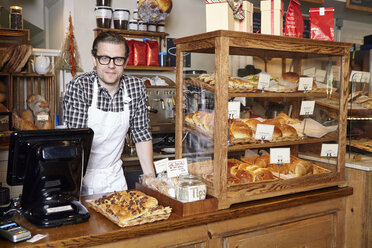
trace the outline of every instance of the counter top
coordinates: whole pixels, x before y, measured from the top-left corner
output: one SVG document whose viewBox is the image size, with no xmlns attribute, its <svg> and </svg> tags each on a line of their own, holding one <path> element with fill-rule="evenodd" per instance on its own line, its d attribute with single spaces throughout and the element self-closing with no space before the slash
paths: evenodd
<svg viewBox="0 0 372 248">
<path fill-rule="evenodd" d="M 347 152 L 345 161 L 345 167 L 348 168 L 356 169 L 366 171 L 372 171 L 372 156 L 370 156 L 358 154 L 351 153 L 350 156 Z M 312 160 L 325 163 L 328 163 L 328 159 L 324 157 L 322 157 L 312 154 L 301 153 L 299 156 L 300 158 Z M 354 155 L 360 155 L 362 160 L 357 162 L 352 160 L 352 159 Z M 334 164 L 335 165 L 336 163 L 334 158 L 331 158 L 329 161 L 330 164 Z"/>
<path fill-rule="evenodd" d="M 40 234 L 48 235 L 46 237 L 34 243 L 23 242 L 16 244 L 11 243 L 5 240 L 0 240 L 0 247 L 4 248 L 25 247 L 84 247 L 96 245 L 153 234 L 184 228 L 196 226 L 241 217 L 298 206 L 311 203 L 348 196 L 352 194 L 352 188 L 348 187 L 339 188 L 337 187 L 323 189 L 266 199 L 248 202 L 234 205 L 227 209 L 185 217 L 181 217 L 173 213 L 168 220 L 160 221 L 127 228 L 121 228 L 107 219 L 102 215 L 89 208 L 89 211 L 91 216 L 88 222 L 73 225 L 69 225 L 53 228 L 38 228 L 32 225 L 21 216 L 15 216 L 13 219 L 31 231 L 33 235 Z M 83 197 L 83 204 L 88 199 L 94 199 L 98 196 Z"/>
</svg>

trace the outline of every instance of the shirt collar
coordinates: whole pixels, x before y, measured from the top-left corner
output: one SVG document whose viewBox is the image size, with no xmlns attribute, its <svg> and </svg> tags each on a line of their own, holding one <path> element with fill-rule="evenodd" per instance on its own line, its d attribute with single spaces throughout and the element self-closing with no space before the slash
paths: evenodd
<svg viewBox="0 0 372 248">
<path fill-rule="evenodd" d="M 104 92 L 108 95 L 109 95 L 109 94 L 106 88 L 105 88 L 100 84 L 98 82 L 98 76 L 95 70 L 94 72 L 96 81 L 98 84 L 98 93 L 101 94 Z M 119 88 L 117 92 L 124 91 L 124 75 L 123 75 L 120 80 L 119 84 Z"/>
</svg>

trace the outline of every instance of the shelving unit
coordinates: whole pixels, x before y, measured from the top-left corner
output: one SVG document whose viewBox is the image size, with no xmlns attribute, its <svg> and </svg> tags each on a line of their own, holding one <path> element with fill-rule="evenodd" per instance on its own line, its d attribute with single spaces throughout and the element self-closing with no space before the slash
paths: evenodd
<svg viewBox="0 0 372 248">
<path fill-rule="evenodd" d="M 173 42 L 177 45 L 177 65 L 176 138 L 176 158 L 181 158 L 184 149 L 182 140 L 185 130 L 190 131 L 184 123 L 183 108 L 183 87 L 187 83 L 183 75 L 183 52 L 196 53 L 215 54 L 215 84 L 214 88 L 201 87 L 214 93 L 214 134 L 210 140 L 213 144 L 213 183 L 207 182 L 208 194 L 218 197 L 220 209 L 228 208 L 231 204 L 292 193 L 345 184 L 346 108 L 347 81 L 349 65 L 349 52 L 351 44 L 285 37 L 220 30 L 177 39 Z M 301 75 L 301 60 L 319 58 L 320 62 L 338 60 L 341 65 L 341 73 L 339 93 L 339 100 L 340 104 L 337 112 L 338 128 L 337 135 L 327 135 L 319 139 L 315 138 L 309 138 L 305 140 L 277 142 L 258 144 L 243 144 L 228 146 L 229 127 L 227 123 L 228 117 L 228 98 L 240 96 L 250 98 L 289 98 L 294 101 L 292 117 L 298 118 L 299 114 L 300 99 L 327 98 L 327 93 L 315 93 L 289 92 L 285 93 L 259 92 L 233 92 L 228 88 L 229 64 L 229 55 L 257 56 L 267 58 L 291 59 L 296 62 L 295 71 Z M 257 148 L 289 146 L 296 156 L 298 144 L 316 144 L 336 141 L 339 147 L 336 167 L 328 173 L 314 175 L 282 180 L 268 181 L 228 186 L 227 181 L 228 151 L 243 151 L 249 148 Z"/>
<path fill-rule="evenodd" d="M 95 37 L 101 32 L 109 31 L 113 31 L 118 33 L 124 37 L 127 38 L 149 38 L 157 40 L 159 44 L 159 49 L 160 51 L 164 51 L 165 44 L 164 41 L 168 33 L 162 32 L 152 32 L 144 31 L 126 30 L 116 29 L 100 28 L 96 28 L 95 30 L 94 28 Z M 170 67 L 150 66 L 128 66 L 127 65 L 126 70 L 138 70 L 159 71 L 174 71 L 175 69 L 174 67 Z"/>
</svg>

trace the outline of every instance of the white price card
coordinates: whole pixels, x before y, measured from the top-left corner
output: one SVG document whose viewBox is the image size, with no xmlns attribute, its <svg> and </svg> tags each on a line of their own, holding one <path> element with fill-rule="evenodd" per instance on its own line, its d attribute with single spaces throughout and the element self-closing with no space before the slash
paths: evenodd
<svg viewBox="0 0 372 248">
<path fill-rule="evenodd" d="M 314 111 L 315 103 L 315 101 L 303 101 L 301 102 L 300 115 L 312 115 Z"/>
<path fill-rule="evenodd" d="M 316 81 L 320 82 L 324 82 L 325 80 L 326 75 L 326 71 L 324 70 L 316 69 L 315 76 Z"/>
<path fill-rule="evenodd" d="M 270 148 L 270 163 L 273 164 L 277 164 L 281 163 L 282 164 L 286 163 L 290 163 L 290 148 Z"/>
<path fill-rule="evenodd" d="M 274 125 L 261 124 L 257 124 L 256 130 L 255 139 L 260 140 L 272 140 L 272 137 L 274 129 Z"/>
<path fill-rule="evenodd" d="M 316 71 L 315 67 L 311 67 L 311 68 L 306 69 L 303 71 L 303 75 L 314 78 L 315 76 L 315 71 Z"/>
<path fill-rule="evenodd" d="M 259 76 L 259 80 L 257 88 L 262 90 L 267 89 L 269 88 L 270 80 L 271 78 L 269 74 L 265 73 L 260 73 Z"/>
<path fill-rule="evenodd" d="M 49 115 L 47 114 L 38 114 L 37 116 L 37 120 L 40 121 L 45 121 L 49 120 Z"/>
<path fill-rule="evenodd" d="M 353 71 L 355 70 L 351 71 L 349 81 L 352 82 L 358 82 L 358 83 L 362 81 L 362 77 L 363 73 L 362 71 Z"/>
<path fill-rule="evenodd" d="M 321 151 L 321 157 L 337 157 L 338 151 L 338 144 L 322 144 Z"/>
<path fill-rule="evenodd" d="M 164 159 L 156 161 L 154 161 L 154 165 L 156 172 L 156 174 L 158 174 L 162 172 L 167 171 L 167 166 L 169 159 L 167 158 Z"/>
<path fill-rule="evenodd" d="M 241 105 L 240 101 L 234 101 L 232 102 L 228 102 L 228 118 L 231 119 L 236 119 L 240 118 L 240 103 Z"/>
<path fill-rule="evenodd" d="M 298 89 L 300 91 L 304 91 L 304 90 L 308 91 L 312 89 L 313 82 L 313 78 L 311 77 L 300 77 Z"/>
<path fill-rule="evenodd" d="M 168 178 L 175 177 L 182 175 L 188 174 L 188 169 L 187 160 L 185 157 L 184 159 L 170 160 L 167 163 L 167 174 Z"/>
</svg>

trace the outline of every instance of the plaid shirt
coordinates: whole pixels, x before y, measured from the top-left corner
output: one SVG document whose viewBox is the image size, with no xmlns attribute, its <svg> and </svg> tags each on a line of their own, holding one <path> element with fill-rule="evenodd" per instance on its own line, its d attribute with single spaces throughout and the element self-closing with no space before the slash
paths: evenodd
<svg viewBox="0 0 372 248">
<path fill-rule="evenodd" d="M 135 77 L 123 75 L 120 81 L 119 88 L 118 90 L 112 98 L 106 89 L 99 84 L 98 85 L 98 91 L 97 108 L 103 111 L 119 112 L 124 111 L 124 104 L 123 100 L 124 88 L 124 82 L 126 85 L 126 89 L 129 97 L 132 99 L 129 104 L 130 114 L 130 128 L 132 133 L 133 139 L 135 143 L 151 140 L 152 138 L 150 130 L 150 122 L 146 103 L 148 98 L 145 87 L 141 80 Z M 67 87 L 63 100 L 63 120 L 68 128 L 87 128 L 88 113 L 88 109 L 91 105 L 93 96 L 93 83 L 98 81 L 98 77 L 95 71 L 93 71 L 78 76 L 71 80 Z"/>
</svg>

